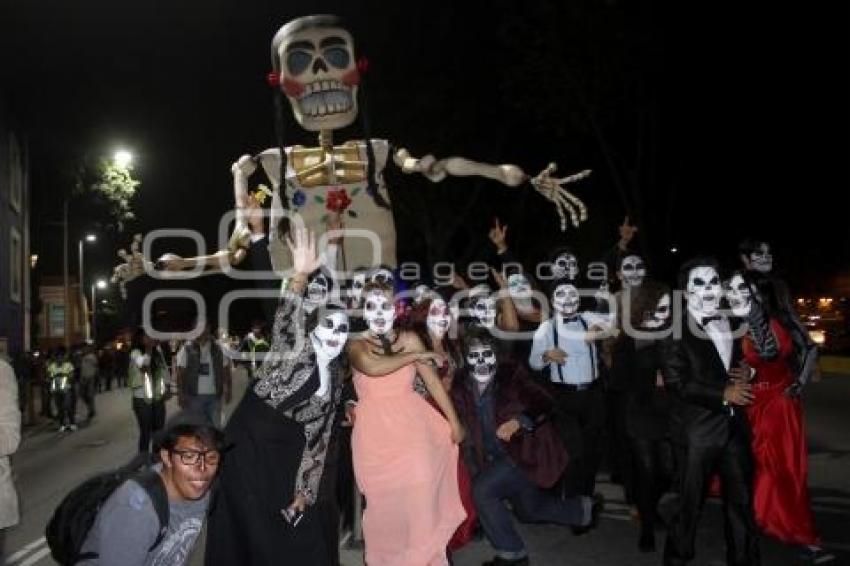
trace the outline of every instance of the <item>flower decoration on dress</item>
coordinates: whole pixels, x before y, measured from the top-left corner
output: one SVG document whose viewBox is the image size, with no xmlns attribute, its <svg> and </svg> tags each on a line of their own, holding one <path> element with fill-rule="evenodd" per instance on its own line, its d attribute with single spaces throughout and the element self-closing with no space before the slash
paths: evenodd
<svg viewBox="0 0 850 566">
<path fill-rule="evenodd" d="M 265 203 L 266 199 L 272 196 L 272 193 L 266 185 L 260 184 L 257 188 L 251 195 L 256 202 L 261 206 Z"/>
<path fill-rule="evenodd" d="M 299 207 L 303 206 L 306 202 L 306 196 L 303 190 L 296 190 L 293 194 L 292 198 L 292 202 L 294 206 Z"/>
</svg>

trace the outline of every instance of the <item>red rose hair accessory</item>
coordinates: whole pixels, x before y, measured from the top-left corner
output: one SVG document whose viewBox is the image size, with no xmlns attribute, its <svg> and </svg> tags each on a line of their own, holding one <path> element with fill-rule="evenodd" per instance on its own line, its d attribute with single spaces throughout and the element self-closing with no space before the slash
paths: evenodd
<svg viewBox="0 0 850 566">
<path fill-rule="evenodd" d="M 276 87 L 280 85 L 280 73 L 272 71 L 268 73 L 266 79 L 269 86 Z"/>
<path fill-rule="evenodd" d="M 368 71 L 369 67 L 369 60 L 365 56 L 361 56 L 357 61 L 356 65 L 359 73 L 364 74 Z"/>
</svg>

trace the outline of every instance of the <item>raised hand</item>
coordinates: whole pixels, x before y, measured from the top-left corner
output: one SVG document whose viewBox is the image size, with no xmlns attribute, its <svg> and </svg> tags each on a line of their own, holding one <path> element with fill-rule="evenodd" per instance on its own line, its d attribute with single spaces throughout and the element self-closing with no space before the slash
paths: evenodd
<svg viewBox="0 0 850 566">
<path fill-rule="evenodd" d="M 292 254 L 294 273 L 307 276 L 320 266 L 321 262 L 316 252 L 316 244 L 315 233 L 306 229 L 292 230 L 286 239 L 287 244 Z"/>
<path fill-rule="evenodd" d="M 508 227 L 507 225 L 501 225 L 499 217 L 494 218 L 494 223 L 488 233 L 489 238 L 496 248 L 497 253 L 501 254 L 507 251 L 506 235 Z"/>
<path fill-rule="evenodd" d="M 578 173 L 561 178 L 552 177 L 557 168 L 556 163 L 550 163 L 541 173 L 534 177 L 530 181 L 534 189 L 554 204 L 561 221 L 561 230 L 565 231 L 567 227 L 567 215 L 569 215 L 572 225 L 577 228 L 580 223 L 587 219 L 587 209 L 583 202 L 564 188 L 564 185 L 570 184 L 590 176 L 591 170 L 584 170 Z"/>
</svg>

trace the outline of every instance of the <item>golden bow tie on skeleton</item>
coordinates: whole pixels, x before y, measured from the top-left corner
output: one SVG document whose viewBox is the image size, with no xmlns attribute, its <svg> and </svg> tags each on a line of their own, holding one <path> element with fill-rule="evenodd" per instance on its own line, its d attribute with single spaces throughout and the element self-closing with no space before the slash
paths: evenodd
<svg viewBox="0 0 850 566">
<path fill-rule="evenodd" d="M 266 235 L 264 216 L 269 215 L 269 249 L 274 270 L 285 273 L 293 261 L 284 240 L 285 232 L 293 222 L 320 233 L 334 216 L 329 205 L 330 193 L 342 191 L 352 201 L 345 217 L 346 236 L 336 250 L 325 257 L 329 268 L 340 263 L 343 270 L 380 264 L 396 266 L 396 234 L 390 198 L 384 179 L 384 169 L 391 160 L 405 174 L 420 173 L 435 183 L 448 176 L 476 176 L 489 178 L 511 187 L 519 187 L 529 183 L 534 190 L 552 203 L 559 217 L 562 231 L 570 224 L 576 228 L 587 219 L 587 209 L 580 199 L 564 188 L 590 175 L 589 169 L 561 178 L 553 177 L 556 167 L 552 163 L 536 176 L 528 175 L 516 165 L 479 163 L 460 157 L 437 159 L 430 155 L 417 159 L 402 148 L 395 148 L 386 140 L 372 139 L 364 126 L 364 137 L 334 145 L 333 133 L 361 119 L 359 98 L 364 86 L 357 60 L 353 37 L 335 15 L 314 15 L 295 19 L 282 26 L 271 41 L 272 71 L 269 77 L 275 91 L 277 146 L 253 156 L 244 155 L 232 167 L 236 208 L 236 225 L 227 250 L 208 256 L 187 259 L 171 257 L 164 265 L 172 269 L 194 268 L 199 264 L 213 268 L 220 262 L 239 263 L 254 236 Z M 273 184 L 270 213 L 263 212 L 256 192 L 249 192 L 249 179 L 259 164 Z M 308 147 L 287 145 L 287 110 L 302 129 L 318 134 L 318 146 Z"/>
</svg>

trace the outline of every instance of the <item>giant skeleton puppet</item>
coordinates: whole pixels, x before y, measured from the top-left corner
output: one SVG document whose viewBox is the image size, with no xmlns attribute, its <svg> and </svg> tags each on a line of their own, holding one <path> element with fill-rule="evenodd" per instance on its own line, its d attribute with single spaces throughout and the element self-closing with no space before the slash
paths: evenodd
<svg viewBox="0 0 850 566">
<path fill-rule="evenodd" d="M 264 234 L 263 219 L 259 203 L 270 193 L 249 191 L 249 179 L 259 163 L 273 184 L 269 238 L 269 248 L 274 269 L 279 272 L 291 266 L 291 259 L 283 240 L 287 227 L 286 217 L 297 214 L 309 229 L 322 231 L 330 215 L 344 215 L 347 230 L 366 230 L 376 235 L 380 244 L 380 263 L 396 266 L 396 234 L 389 195 L 384 180 L 384 171 L 390 161 L 406 173 L 421 173 L 435 183 L 449 176 L 480 176 L 517 188 L 529 180 L 533 188 L 554 204 L 564 231 L 569 220 L 575 227 L 588 216 L 584 204 L 563 187 L 589 175 L 588 170 L 562 178 L 554 178 L 555 165 L 551 164 L 533 179 L 515 165 L 490 165 L 455 157 L 438 160 L 429 154 L 418 160 L 386 140 L 368 138 L 365 116 L 360 115 L 367 139 L 349 140 L 335 146 L 334 132 L 355 122 L 359 115 L 358 92 L 362 90 L 362 75 L 365 65 L 357 62 L 353 38 L 337 16 L 313 15 L 292 20 L 279 29 L 272 41 L 271 52 L 273 71 L 268 77 L 275 90 L 276 117 L 279 147 L 268 149 L 253 157 L 243 156 L 232 167 L 237 212 L 236 227 L 227 249 L 211 256 L 182 260 L 168 267 L 188 268 L 201 263 L 208 266 L 240 262 L 251 240 Z M 366 239 L 349 233 L 342 244 L 339 258 L 327 258 L 347 270 L 360 266 L 373 266 L 372 244 Z M 284 113 L 287 102 L 296 121 L 304 129 L 318 134 L 318 147 L 287 146 L 284 132 Z"/>
</svg>

